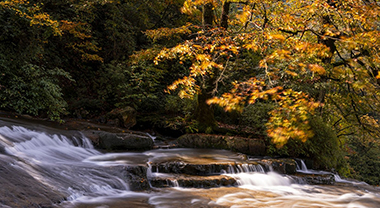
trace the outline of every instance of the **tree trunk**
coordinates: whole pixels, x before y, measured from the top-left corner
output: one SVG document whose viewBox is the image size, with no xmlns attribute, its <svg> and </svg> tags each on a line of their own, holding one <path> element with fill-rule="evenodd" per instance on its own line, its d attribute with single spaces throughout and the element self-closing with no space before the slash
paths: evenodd
<svg viewBox="0 0 380 208">
<path fill-rule="evenodd" d="M 322 59 L 323 63 L 324 63 L 327 65 L 331 64 L 333 55 L 336 51 L 337 49 L 335 44 L 336 40 L 334 37 L 320 37 L 319 35 L 318 40 L 318 42 L 324 45 L 329 48 L 330 54 L 329 56 Z M 321 103 L 325 103 L 326 89 L 323 88 L 319 91 L 318 100 Z M 323 25 L 332 24 L 330 17 L 328 15 L 324 15 L 322 18 L 322 21 Z M 322 106 L 318 109 L 320 113 L 322 116 L 323 111 L 323 107 Z M 327 3 L 331 5 L 333 2 L 330 1 L 332 0 L 328 0 Z M 323 34 L 327 31 L 322 30 L 322 34 Z"/>
<path fill-rule="evenodd" d="M 197 107 L 195 112 L 194 117 L 198 123 L 198 130 L 201 132 L 205 132 L 210 133 L 216 126 L 216 121 L 214 115 L 213 107 L 207 104 L 206 101 L 212 97 L 212 90 L 214 79 L 211 77 L 206 77 L 206 82 L 202 88 L 198 95 L 198 100 Z M 205 29 L 210 28 L 213 26 L 214 19 L 213 6 L 211 3 L 208 3 L 203 6 L 202 19 L 202 23 Z"/>
<path fill-rule="evenodd" d="M 200 132 L 204 132 L 211 133 L 207 131 L 213 130 L 216 126 L 216 120 L 215 120 L 213 107 L 207 104 L 206 101 L 212 97 L 211 93 L 207 91 L 209 90 L 203 89 L 198 95 L 198 99 L 197 108 L 195 114 L 195 119 L 197 120 L 198 124 L 198 129 Z"/>
<path fill-rule="evenodd" d="M 223 4 L 221 18 L 221 24 L 220 26 L 226 29 L 228 28 L 228 24 L 229 14 L 230 6 L 231 2 L 227 1 L 226 0 Z"/>
<path fill-rule="evenodd" d="M 202 21 L 202 23 L 204 27 L 212 27 L 214 19 L 213 9 L 213 5 L 210 3 L 208 3 L 203 6 Z"/>
</svg>

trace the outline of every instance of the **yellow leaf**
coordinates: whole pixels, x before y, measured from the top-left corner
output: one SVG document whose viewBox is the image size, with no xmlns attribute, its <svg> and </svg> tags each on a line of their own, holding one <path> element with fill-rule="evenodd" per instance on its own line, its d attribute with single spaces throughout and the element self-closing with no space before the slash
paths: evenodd
<svg viewBox="0 0 380 208">
<path fill-rule="evenodd" d="M 324 75 L 326 72 L 326 70 L 321 66 L 317 64 L 309 64 L 309 66 L 308 66 L 311 71 L 316 73 L 320 75 Z"/>
<path fill-rule="evenodd" d="M 292 71 L 286 70 L 285 69 L 285 73 L 286 73 L 292 76 L 298 76 L 298 74 Z"/>
<path fill-rule="evenodd" d="M 273 35 L 269 35 L 267 38 L 270 40 L 274 40 L 285 41 L 285 37 L 283 35 L 279 34 L 275 34 Z"/>
</svg>

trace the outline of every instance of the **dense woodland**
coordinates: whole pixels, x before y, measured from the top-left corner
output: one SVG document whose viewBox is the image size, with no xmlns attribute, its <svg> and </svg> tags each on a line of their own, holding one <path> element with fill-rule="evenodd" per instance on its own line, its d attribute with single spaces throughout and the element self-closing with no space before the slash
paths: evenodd
<svg viewBox="0 0 380 208">
<path fill-rule="evenodd" d="M 266 139 L 270 155 L 308 158 L 315 160 L 321 169 L 335 170 L 344 176 L 353 177 L 376 185 L 380 184 L 379 110 L 380 106 L 380 55 L 380 3 L 374 0 L 188 0 L 1 0 L 0 9 L 0 109 L 64 122 L 65 118 L 73 118 L 101 120 L 112 110 L 129 106 L 138 111 L 138 127 L 168 129 L 184 133 L 203 133 L 236 135 Z"/>
</svg>

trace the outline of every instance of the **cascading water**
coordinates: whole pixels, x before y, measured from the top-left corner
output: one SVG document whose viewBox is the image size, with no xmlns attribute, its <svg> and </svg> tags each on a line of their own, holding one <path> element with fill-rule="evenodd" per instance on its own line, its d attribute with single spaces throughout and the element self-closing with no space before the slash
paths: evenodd
<svg viewBox="0 0 380 208">
<path fill-rule="evenodd" d="M 247 164 L 230 164 L 226 172 L 224 173 L 228 174 L 232 174 L 247 173 L 257 172 L 260 173 L 265 173 L 265 171 L 261 164 L 249 164 L 245 163 Z"/>
<path fill-rule="evenodd" d="M 84 137 L 80 138 L 75 137 L 69 138 L 62 135 L 51 135 L 41 132 L 35 131 L 18 126 L 4 126 L 0 128 L 0 145 L 3 146 L 5 154 L 18 159 L 13 161 L 13 166 L 17 167 L 25 171 L 33 178 L 46 186 L 65 194 L 68 201 L 81 200 L 81 198 L 102 196 L 111 196 L 117 194 L 121 194 L 129 190 L 128 184 L 117 172 L 89 163 L 81 162 L 86 158 L 103 154 L 94 149 L 90 141 Z"/>
<path fill-rule="evenodd" d="M 247 160 L 239 154 L 223 150 L 175 149 L 160 149 L 143 152 L 103 153 L 95 149 L 88 139 L 75 132 L 54 133 L 54 129 L 43 130 L 44 127 L 34 128 L 12 123 L 3 122 L 0 118 L 0 193 L 0 207 L 70 207 L 180 207 L 184 208 L 189 207 L 378 207 L 380 203 L 380 190 L 363 183 L 336 185 L 314 185 L 300 184 L 292 177 L 275 173 L 272 167 L 263 163 Z M 131 190 L 130 180 L 126 178 L 128 166 L 140 166 L 146 168 L 146 178 L 151 181 L 158 177 L 172 177 L 166 186 L 175 188 L 156 188 L 152 186 L 152 190 L 136 192 Z M 229 181 L 228 177 L 235 179 L 236 183 L 225 183 L 227 187 L 195 188 L 180 188 L 182 178 L 190 180 Z M 301 173 L 312 174 L 321 172 L 307 169 L 303 162 L 299 160 L 299 167 L 297 171 Z M 50 200 L 50 205 L 36 200 L 42 197 Z M 186 171 L 190 172 L 193 176 L 183 175 Z M 52 199 L 56 195 L 60 195 L 58 199 Z M 338 182 L 346 181 L 338 178 Z M 50 191 L 51 195 L 45 194 Z"/>
<path fill-rule="evenodd" d="M 298 159 L 297 161 L 296 159 L 297 171 L 302 172 L 307 172 L 309 171 L 304 161 L 305 160 Z"/>
<path fill-rule="evenodd" d="M 297 162 L 297 172 L 309 174 L 333 174 L 335 182 L 349 183 L 356 184 L 366 184 L 365 182 L 361 182 L 346 180 L 341 178 L 338 174 L 334 173 L 332 173 L 324 171 L 320 171 L 312 170 L 308 169 L 304 161 L 300 159 L 298 159 Z"/>
</svg>

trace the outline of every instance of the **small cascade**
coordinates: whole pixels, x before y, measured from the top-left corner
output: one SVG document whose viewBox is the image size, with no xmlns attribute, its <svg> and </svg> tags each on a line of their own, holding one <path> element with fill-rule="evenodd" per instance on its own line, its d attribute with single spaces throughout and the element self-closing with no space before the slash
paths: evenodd
<svg viewBox="0 0 380 208">
<path fill-rule="evenodd" d="M 333 174 L 334 176 L 335 182 L 340 183 L 347 183 L 355 185 L 369 185 L 366 182 L 351 180 L 342 179 L 338 174 Z"/>
<path fill-rule="evenodd" d="M 336 182 L 348 182 L 348 181 L 341 178 L 338 174 L 334 174 L 334 178 Z"/>
<path fill-rule="evenodd" d="M 12 130 L 17 136 L 10 137 L 16 141 L 5 147 L 5 151 L 9 154 L 24 158 L 26 160 L 42 161 L 45 163 L 58 163 L 56 162 L 64 163 L 68 161 L 71 163 L 75 161 L 79 162 L 88 157 L 93 155 L 100 154 L 97 150 L 95 150 L 87 138 L 79 138 L 73 137 L 73 141 L 62 135 L 49 135 L 28 130 L 24 128 L 16 127 Z M 0 131 L 3 136 L 8 137 L 13 134 L 12 133 L 11 129 L 7 127 L 1 127 Z M 81 142 L 77 141 L 81 140 Z"/>
<path fill-rule="evenodd" d="M 302 172 L 307 172 L 309 171 L 304 161 L 305 160 L 297 159 L 296 162 L 297 167 L 297 171 Z"/>
<path fill-rule="evenodd" d="M 229 165 L 227 171 L 224 173 L 228 174 L 232 174 L 247 173 L 251 173 L 256 172 L 261 173 L 265 173 L 265 171 L 262 165 L 258 164 L 251 164 L 246 163 L 242 164 L 231 164 Z"/>
<path fill-rule="evenodd" d="M 308 169 L 303 160 L 299 159 L 297 159 L 297 169 L 298 177 L 294 177 L 299 183 L 314 184 L 328 184 L 332 185 L 336 182 L 348 182 L 348 181 L 341 179 L 339 175 L 338 174 L 325 171 L 320 171 L 309 169 Z"/>
<path fill-rule="evenodd" d="M 245 164 L 230 166 L 229 170 L 228 170 L 227 174 L 236 179 L 238 185 L 246 187 L 253 186 L 259 187 L 274 186 L 287 186 L 296 182 L 289 177 L 283 176 L 273 171 L 273 167 L 269 164 L 265 163 L 265 168 L 260 164 Z M 265 169 L 270 170 L 265 172 Z"/>
<path fill-rule="evenodd" d="M 243 186 L 258 186 L 262 187 L 275 186 L 288 186 L 295 182 L 294 181 L 288 177 L 284 176 L 281 175 L 274 172 L 262 173 L 254 172 L 256 173 L 242 173 L 234 175 L 234 176 L 237 180 L 238 185 Z"/>
<path fill-rule="evenodd" d="M 319 171 L 311 169 L 308 169 L 304 161 L 305 160 L 299 159 L 296 160 L 297 167 L 296 171 L 300 173 L 311 174 L 332 174 L 331 172 L 323 171 Z"/>
<path fill-rule="evenodd" d="M 170 179 L 171 185 L 169 186 L 176 187 L 180 187 L 180 186 L 177 180 L 175 179 L 171 180 Z"/>
<path fill-rule="evenodd" d="M 157 137 L 152 135 L 148 133 L 146 133 L 147 136 L 153 140 L 153 143 L 155 141 Z"/>
</svg>

